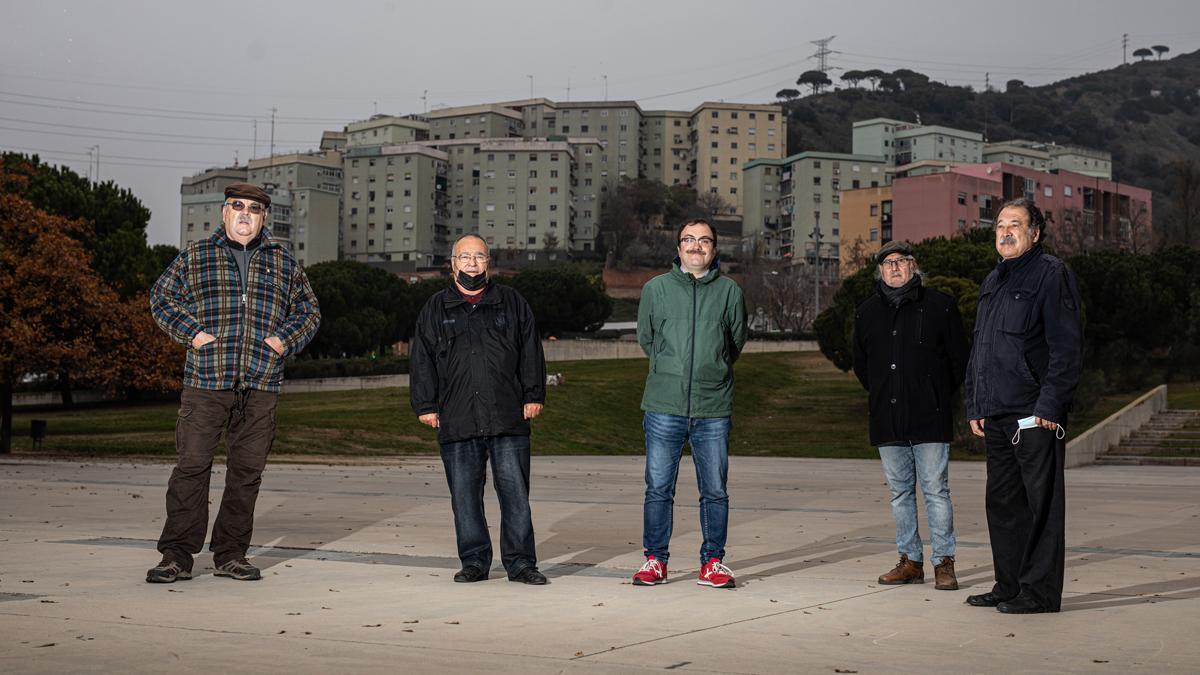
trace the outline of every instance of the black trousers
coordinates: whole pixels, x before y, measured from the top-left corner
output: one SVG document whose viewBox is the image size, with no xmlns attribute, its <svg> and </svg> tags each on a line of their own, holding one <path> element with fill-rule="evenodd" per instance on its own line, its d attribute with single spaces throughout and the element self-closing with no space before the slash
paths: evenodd
<svg viewBox="0 0 1200 675">
<path fill-rule="evenodd" d="M 213 531 L 210 547 L 216 567 L 246 555 L 251 540 L 254 512 L 262 475 L 274 439 L 277 394 L 255 390 L 246 390 L 243 401 L 233 390 L 213 391 L 184 387 L 176 427 L 178 461 L 170 477 L 166 498 L 167 519 L 157 547 L 165 558 L 177 561 L 186 569 L 192 569 L 193 556 L 202 550 L 208 523 L 209 487 L 213 457 L 222 435 L 226 432 L 227 464 L 225 487 Z"/>
<path fill-rule="evenodd" d="M 1014 445 L 1012 439 L 1018 428 L 1017 420 L 1025 415 L 1006 415 L 986 419 L 985 440 L 987 456 L 986 510 L 995 574 L 994 594 L 1007 598 L 1025 594 L 1050 611 L 1060 610 L 1065 568 L 1065 491 L 1064 476 L 1065 442 L 1057 439 L 1055 432 L 1040 428 L 1021 430 L 1019 442 Z"/>
</svg>

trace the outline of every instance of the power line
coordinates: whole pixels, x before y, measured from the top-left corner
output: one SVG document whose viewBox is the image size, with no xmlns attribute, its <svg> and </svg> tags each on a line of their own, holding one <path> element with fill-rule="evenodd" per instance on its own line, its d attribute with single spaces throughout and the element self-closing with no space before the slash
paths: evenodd
<svg viewBox="0 0 1200 675">
<path fill-rule="evenodd" d="M 62 104 L 39 103 L 26 101 L 14 101 L 0 98 L 0 103 L 30 107 L 77 111 L 107 115 L 114 115 L 188 121 L 200 121 L 214 123 L 228 123 L 245 124 L 253 122 L 255 118 L 249 117 L 230 118 L 208 117 L 197 115 L 177 115 L 119 110 L 106 110 Z M 278 122 L 282 125 L 295 126 L 328 126 L 335 123 L 334 122 Z M 335 124 L 344 124 L 345 120 L 341 120 Z"/>
<path fill-rule="evenodd" d="M 137 106 L 90 101 L 77 98 L 66 98 L 35 95 L 16 92 L 0 91 L 0 95 L 38 100 L 59 102 L 72 104 L 122 109 L 126 110 L 202 116 L 217 119 L 224 119 L 248 122 L 258 118 L 254 116 L 219 112 Z M 326 123 L 341 124 L 346 120 L 339 118 L 298 117 L 278 116 L 277 121 Z"/>
<path fill-rule="evenodd" d="M 74 129 L 112 133 L 133 134 L 166 138 L 192 139 L 237 142 L 245 142 L 244 138 L 237 138 L 180 134 L 175 134 L 141 131 L 131 131 L 108 128 L 45 122 L 0 116 L 1 121 Z M 311 141 L 280 140 L 279 143 L 289 144 L 305 144 Z"/>
<path fill-rule="evenodd" d="M 89 156 L 90 153 L 23 146 L 10 145 L 0 143 L 0 151 L 7 150 L 19 150 L 25 152 L 43 154 L 68 155 Z M 190 165 L 195 165 L 195 161 L 156 157 L 130 156 L 104 153 L 106 161 L 112 159 L 147 161 L 165 163 L 178 163 Z"/>
<path fill-rule="evenodd" d="M 195 141 L 160 139 L 137 138 L 74 133 L 61 131 L 28 129 L 4 126 L 0 126 L 0 130 L 58 136 L 123 141 L 131 142 L 182 145 L 218 146 L 229 147 L 231 143 L 215 141 Z M 243 144 L 248 143 L 243 139 L 238 139 L 235 144 Z M 312 144 L 296 143 L 295 146 L 300 147 Z M 287 142 L 290 146 L 293 142 Z"/>
<path fill-rule="evenodd" d="M 653 100 L 688 93 L 745 80 L 787 68 L 793 68 L 806 62 L 808 58 L 802 60 L 786 64 L 758 72 L 714 83 L 703 85 L 682 90 L 649 96 L 639 97 L 634 100 L 641 101 Z"/>
</svg>

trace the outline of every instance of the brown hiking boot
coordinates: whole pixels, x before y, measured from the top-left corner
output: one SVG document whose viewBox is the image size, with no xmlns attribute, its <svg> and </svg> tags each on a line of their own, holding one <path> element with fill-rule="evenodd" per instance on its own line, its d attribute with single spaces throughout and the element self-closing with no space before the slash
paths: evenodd
<svg viewBox="0 0 1200 675">
<path fill-rule="evenodd" d="M 935 590 L 958 590 L 959 586 L 956 577 L 954 566 L 954 558 L 946 556 L 940 565 L 935 566 Z"/>
<path fill-rule="evenodd" d="M 923 562 L 915 562 L 908 559 L 906 554 L 901 554 L 900 561 L 892 570 L 878 578 L 878 583 L 884 585 L 894 585 L 918 583 L 924 583 Z"/>
</svg>

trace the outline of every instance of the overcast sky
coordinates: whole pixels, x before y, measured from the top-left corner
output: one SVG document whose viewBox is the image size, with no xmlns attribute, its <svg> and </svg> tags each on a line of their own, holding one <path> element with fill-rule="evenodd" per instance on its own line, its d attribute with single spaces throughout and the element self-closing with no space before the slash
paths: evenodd
<svg viewBox="0 0 1200 675">
<path fill-rule="evenodd" d="M 149 241 L 178 245 L 180 179 L 205 168 L 269 155 L 271 108 L 276 108 L 275 151 L 316 148 L 321 132 L 378 113 L 408 114 L 429 108 L 524 98 L 532 94 L 558 100 L 593 100 L 608 99 L 637 99 L 644 109 L 690 109 L 704 100 L 768 102 L 803 71 L 815 67 L 813 40 L 834 36 L 828 65 L 842 69 L 911 68 L 951 84 L 982 87 L 989 71 L 993 85 L 1014 78 L 1038 85 L 1121 64 L 1123 33 L 1129 33 L 1129 51 L 1163 43 L 1173 55 L 1200 50 L 1200 4 L 1194 0 L 941 2 L 661 1 L 654 0 L 401 2 L 394 0 L 323 2 L 38 1 L 0 4 L 0 149 L 33 152 L 87 175 L 90 147 L 99 145 L 100 177 L 130 188 L 153 211 Z"/>
</svg>

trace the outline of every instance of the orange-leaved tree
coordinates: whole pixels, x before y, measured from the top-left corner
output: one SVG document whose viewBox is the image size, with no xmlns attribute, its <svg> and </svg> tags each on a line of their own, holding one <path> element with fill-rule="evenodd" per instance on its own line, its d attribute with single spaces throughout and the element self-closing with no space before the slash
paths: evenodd
<svg viewBox="0 0 1200 675">
<path fill-rule="evenodd" d="M 162 355 L 171 349 L 161 334 L 149 330 L 148 304 L 143 297 L 125 302 L 93 272 L 88 254 L 80 242 L 86 224 L 45 213 L 23 196 L 27 178 L 0 169 L 0 454 L 11 450 L 13 386 L 23 375 L 53 373 L 112 391 L 136 385 L 151 389 L 170 389 L 172 369 L 164 369 Z"/>
</svg>

